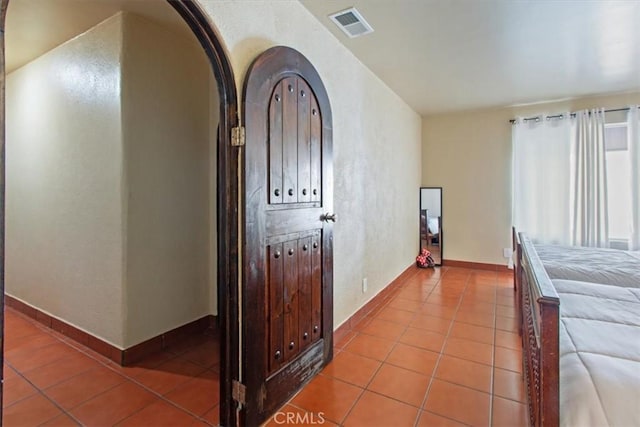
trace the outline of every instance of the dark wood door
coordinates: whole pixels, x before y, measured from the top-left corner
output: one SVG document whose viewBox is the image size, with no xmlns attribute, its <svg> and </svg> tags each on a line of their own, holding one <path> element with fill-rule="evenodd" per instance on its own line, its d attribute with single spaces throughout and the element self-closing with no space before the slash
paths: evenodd
<svg viewBox="0 0 640 427">
<path fill-rule="evenodd" d="M 246 387 L 246 404 L 243 415 L 246 425 L 257 425 L 268 417 L 331 360 L 333 325 L 332 232 L 335 215 L 333 211 L 332 121 L 330 106 L 326 91 L 316 70 L 302 54 L 288 47 L 274 47 L 261 54 L 250 67 L 245 83 L 243 111 L 246 132 L 245 167 L 242 311 L 242 381 Z"/>
</svg>

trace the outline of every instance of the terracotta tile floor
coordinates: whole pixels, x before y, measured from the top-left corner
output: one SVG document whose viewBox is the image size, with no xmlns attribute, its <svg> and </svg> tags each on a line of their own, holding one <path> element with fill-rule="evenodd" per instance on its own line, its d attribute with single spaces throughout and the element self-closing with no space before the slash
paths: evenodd
<svg viewBox="0 0 640 427">
<path fill-rule="evenodd" d="M 219 420 L 219 351 L 216 336 L 205 334 L 159 353 L 132 367 L 122 367 L 90 350 L 26 317 L 10 308 L 5 309 L 5 351 L 3 409 L 3 423 L 4 427 L 53 426 L 179 426 L 217 425 Z"/>
<path fill-rule="evenodd" d="M 431 426 L 528 426 L 521 368 L 521 350 L 515 317 L 512 274 L 468 269 L 442 267 L 437 269 L 420 270 L 405 282 L 380 306 L 367 316 L 335 346 L 334 360 L 270 420 L 266 425 L 330 425 L 374 427 Z"/>
<path fill-rule="evenodd" d="M 511 274 L 443 267 L 435 270 L 420 270 L 406 281 L 380 306 L 367 316 L 335 346 L 334 360 L 270 420 L 269 425 L 335 425 L 373 427 L 432 426 L 527 426 L 521 366 L 521 349 L 516 327 Z M 218 351 L 215 339 L 209 335 L 161 353 L 133 367 L 123 368 L 8 308 L 5 317 L 5 357 L 4 426 L 61 426 L 74 425 L 103 426 L 216 425 L 218 421 Z"/>
</svg>

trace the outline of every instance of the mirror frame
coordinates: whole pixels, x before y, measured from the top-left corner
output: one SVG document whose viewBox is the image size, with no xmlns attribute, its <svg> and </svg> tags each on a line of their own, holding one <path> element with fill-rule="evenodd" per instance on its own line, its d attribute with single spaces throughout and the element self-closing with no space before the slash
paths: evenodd
<svg viewBox="0 0 640 427">
<path fill-rule="evenodd" d="M 444 252 L 443 247 L 444 249 L 443 230 L 444 230 L 443 223 L 443 187 L 431 186 L 421 186 L 419 190 L 419 229 L 419 253 L 422 249 L 422 240 L 420 231 L 421 223 L 422 201 L 422 190 L 440 190 L 440 221 L 439 226 L 440 230 L 439 232 L 440 236 L 439 237 L 440 261 L 434 264 L 437 266 L 442 266 L 444 263 L 444 257 L 443 259 Z"/>
</svg>

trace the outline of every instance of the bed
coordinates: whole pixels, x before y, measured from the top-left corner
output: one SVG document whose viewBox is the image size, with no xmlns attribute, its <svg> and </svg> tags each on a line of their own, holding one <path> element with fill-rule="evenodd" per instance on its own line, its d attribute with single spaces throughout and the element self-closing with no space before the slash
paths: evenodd
<svg viewBox="0 0 640 427">
<path fill-rule="evenodd" d="M 535 245 L 523 233 L 517 237 L 514 230 L 514 245 L 516 252 L 514 283 L 517 292 L 519 317 L 523 339 L 523 356 L 531 422 L 535 426 L 627 426 L 638 425 L 640 418 L 640 276 L 640 258 L 637 253 L 620 251 Z"/>
<path fill-rule="evenodd" d="M 440 217 L 428 216 L 427 221 L 429 234 L 431 237 L 430 244 L 435 245 L 439 245 L 440 227 Z"/>
<path fill-rule="evenodd" d="M 429 214 L 428 210 L 421 210 L 420 229 L 421 240 L 425 240 L 427 245 L 428 246 L 439 245 L 440 233 L 441 229 L 440 225 L 441 221 L 440 215 L 436 217 Z"/>
<path fill-rule="evenodd" d="M 587 282 L 626 287 L 640 287 L 640 252 L 636 252 L 608 249 L 535 244 L 535 249 L 542 262 L 547 273 L 552 280 L 559 279 L 575 280 Z"/>
</svg>

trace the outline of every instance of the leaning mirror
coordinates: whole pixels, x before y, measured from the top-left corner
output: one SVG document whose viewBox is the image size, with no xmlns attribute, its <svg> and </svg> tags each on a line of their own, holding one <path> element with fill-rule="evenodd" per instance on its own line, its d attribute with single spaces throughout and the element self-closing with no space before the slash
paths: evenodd
<svg viewBox="0 0 640 427">
<path fill-rule="evenodd" d="M 420 190 L 420 246 L 420 250 L 426 248 L 431 254 L 434 260 L 435 265 L 442 265 L 443 253 L 443 238 L 442 215 L 442 187 L 421 187 Z"/>
</svg>

